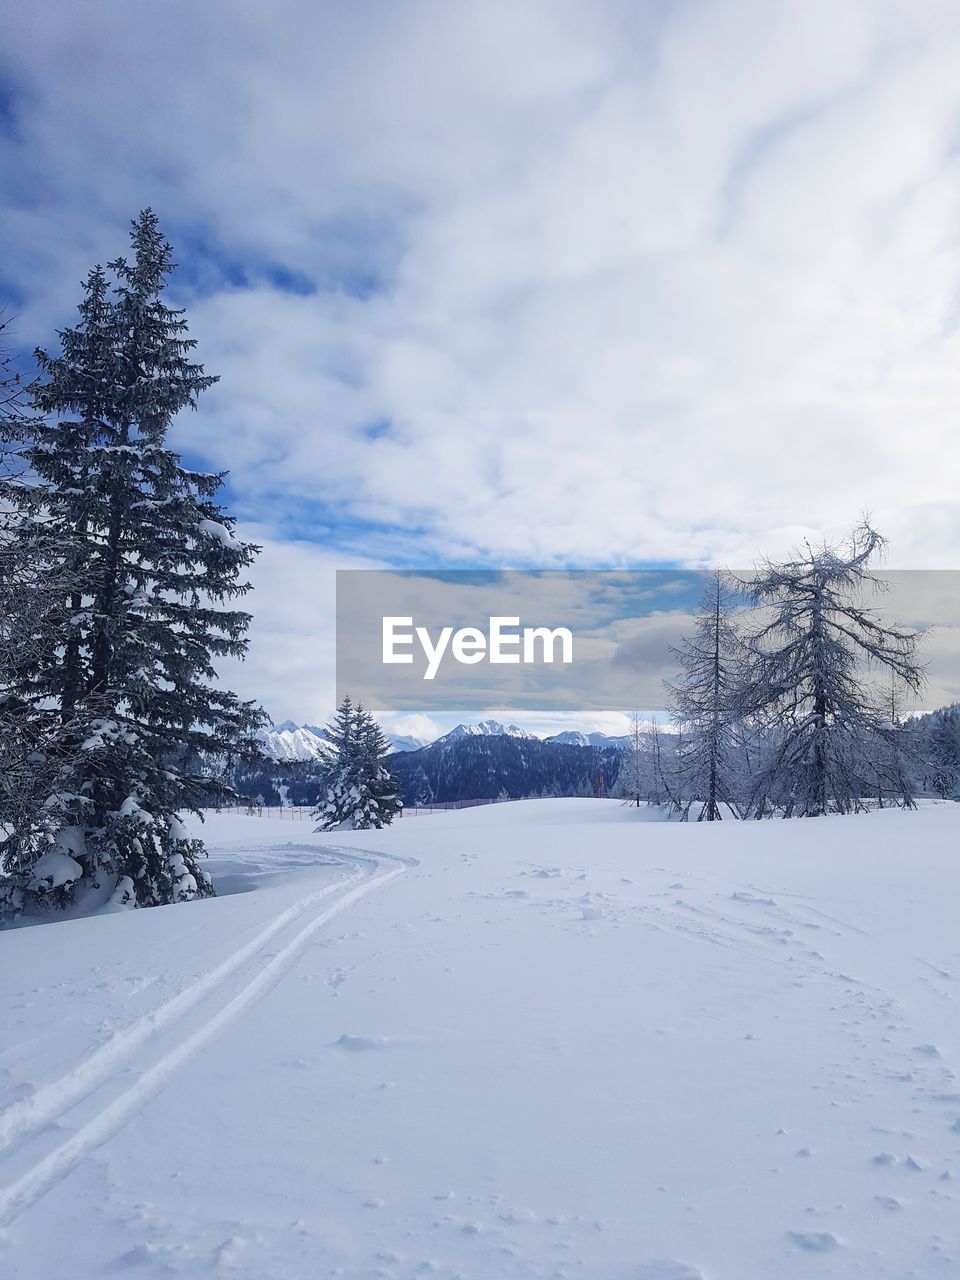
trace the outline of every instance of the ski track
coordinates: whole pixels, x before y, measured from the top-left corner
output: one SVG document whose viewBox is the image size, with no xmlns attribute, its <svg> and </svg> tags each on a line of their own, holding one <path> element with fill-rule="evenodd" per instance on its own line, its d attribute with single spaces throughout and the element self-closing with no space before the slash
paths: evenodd
<svg viewBox="0 0 960 1280">
<path fill-rule="evenodd" d="M 30 1096 L 10 1105 L 0 1116 L 0 1152 L 6 1151 L 20 1139 L 48 1124 L 99 1086 L 111 1073 L 117 1063 L 185 1014 L 225 981 L 287 925 L 314 904 L 338 892 L 361 877 L 359 869 L 345 879 L 308 895 L 279 914 L 251 940 L 169 1000 L 116 1033 L 62 1077 L 43 1086 Z"/>
<path fill-rule="evenodd" d="M 344 863 L 354 863 L 355 871 L 345 879 L 310 894 L 277 915 L 255 937 L 169 1001 L 130 1024 L 59 1079 L 9 1107 L 0 1118 L 0 1150 L 21 1149 L 96 1090 L 116 1077 L 129 1056 L 212 994 L 291 923 L 319 902 L 334 897 L 332 904 L 317 914 L 198 1029 L 186 1036 L 141 1073 L 136 1082 L 84 1123 L 72 1136 L 0 1191 L 0 1229 L 8 1226 L 68 1174 L 77 1163 L 119 1131 L 192 1055 L 275 985 L 291 967 L 312 935 L 347 907 L 401 874 L 417 860 L 382 854 L 366 856 L 351 849 L 324 848 Z M 402 864 L 377 873 L 381 860 Z"/>
</svg>

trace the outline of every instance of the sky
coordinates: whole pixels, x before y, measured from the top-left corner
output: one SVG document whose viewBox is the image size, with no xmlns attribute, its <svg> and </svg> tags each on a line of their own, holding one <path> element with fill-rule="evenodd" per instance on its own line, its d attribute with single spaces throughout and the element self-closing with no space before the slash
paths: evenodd
<svg viewBox="0 0 960 1280">
<path fill-rule="evenodd" d="M 55 346 L 55 329 L 70 321 L 88 267 L 123 252 L 130 217 L 152 205 L 176 253 L 173 299 L 186 307 L 201 361 L 222 380 L 175 426 L 171 441 L 194 465 L 230 469 L 226 504 L 263 550 L 255 572 L 250 660 L 230 678 L 278 719 L 321 720 L 332 701 L 333 575 L 338 566 L 596 568 L 745 566 L 809 537 L 838 537 L 867 509 L 890 542 L 890 567 L 959 569 L 960 237 L 960 8 L 951 3 L 870 0 L 694 3 L 533 0 L 476 4 L 261 2 L 36 0 L 7 12 L 0 50 L 0 290 L 17 347 Z"/>
</svg>

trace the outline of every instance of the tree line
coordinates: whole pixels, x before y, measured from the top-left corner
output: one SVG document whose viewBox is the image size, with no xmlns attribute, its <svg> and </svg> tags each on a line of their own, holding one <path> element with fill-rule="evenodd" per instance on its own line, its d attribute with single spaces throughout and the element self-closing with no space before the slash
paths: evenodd
<svg viewBox="0 0 960 1280">
<path fill-rule="evenodd" d="M 784 562 L 764 561 L 749 579 L 736 579 L 720 570 L 713 572 L 695 616 L 691 634 L 673 651 L 678 673 L 667 685 L 672 731 L 642 729 L 638 720 L 615 789 L 624 798 L 666 805 L 685 820 L 714 821 L 727 817 L 752 818 L 847 814 L 885 805 L 914 806 L 917 793 L 933 784 L 941 795 L 951 794 L 958 784 L 956 768 L 948 782 L 949 756 L 960 765 L 960 742 L 948 747 L 956 716 L 925 724 L 905 717 L 902 707 L 922 690 L 925 679 L 917 631 L 884 621 L 868 598 L 886 588 L 872 566 L 886 545 L 883 536 L 865 518 L 842 544 L 807 545 Z"/>
</svg>

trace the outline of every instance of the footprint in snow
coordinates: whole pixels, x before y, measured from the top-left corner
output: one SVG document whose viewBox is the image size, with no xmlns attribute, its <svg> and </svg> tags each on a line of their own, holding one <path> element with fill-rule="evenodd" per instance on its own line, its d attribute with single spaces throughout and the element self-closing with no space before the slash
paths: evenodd
<svg viewBox="0 0 960 1280">
<path fill-rule="evenodd" d="M 810 1252 L 828 1252 L 842 1246 L 840 1240 L 830 1232 L 805 1232 L 789 1231 L 787 1236 L 801 1248 Z"/>
<path fill-rule="evenodd" d="M 389 1047 L 390 1041 L 384 1037 L 375 1037 L 359 1036 L 345 1033 L 334 1043 L 334 1047 L 338 1047 L 350 1051 L 362 1051 Z"/>
<path fill-rule="evenodd" d="M 675 1259 L 666 1258 L 649 1260 L 630 1273 L 628 1280 L 705 1280 L 703 1273 L 697 1268 Z"/>
<path fill-rule="evenodd" d="M 531 1210 L 523 1208 L 513 1208 L 499 1215 L 500 1219 L 505 1222 L 514 1225 L 536 1221 L 536 1216 Z"/>
</svg>

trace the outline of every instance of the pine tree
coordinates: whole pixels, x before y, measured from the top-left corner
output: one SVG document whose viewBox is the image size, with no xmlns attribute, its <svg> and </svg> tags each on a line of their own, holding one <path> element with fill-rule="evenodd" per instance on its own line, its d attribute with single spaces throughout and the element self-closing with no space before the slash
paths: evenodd
<svg viewBox="0 0 960 1280">
<path fill-rule="evenodd" d="M 321 798 L 314 815 L 319 824 L 317 830 L 381 828 L 389 824 L 401 808 L 398 782 L 385 763 L 390 747 L 380 725 L 358 702 L 355 706 L 347 693 L 340 703 L 333 722 L 324 728 L 324 736 L 329 748 L 329 757 L 321 791 Z"/>
<path fill-rule="evenodd" d="M 27 469 L 19 451 L 34 425 L 27 404 L 30 391 L 15 368 L 12 355 L 5 346 L 0 346 L 0 920 L 16 914 L 23 908 L 35 864 L 49 846 L 54 830 L 53 818 L 42 806 L 57 779 L 57 767 L 48 747 L 60 723 L 55 711 L 41 699 L 31 699 L 18 692 L 36 664 L 49 654 L 63 622 L 63 581 L 50 574 L 52 540 L 42 527 L 31 537 L 23 537 L 15 495 L 24 480 Z M 0 345 L 5 337 L 6 324 L 0 316 Z"/>
<path fill-rule="evenodd" d="M 359 829 L 372 827 L 378 829 L 390 824 L 402 808 L 398 781 L 386 764 L 386 760 L 391 751 L 390 745 L 379 723 L 359 705 L 358 712 L 362 776 L 365 793 L 364 802 L 353 825 Z"/>
<path fill-rule="evenodd" d="M 845 548 L 824 544 L 782 564 L 764 563 L 748 587 L 754 602 L 769 613 L 750 638 L 753 669 L 744 705 L 750 716 L 768 731 L 765 755 L 749 804 L 754 817 L 774 808 L 788 817 L 860 810 L 876 792 L 876 747 L 886 734 L 886 718 L 880 701 L 871 694 L 864 675 L 869 667 L 891 672 L 905 689 L 916 692 L 922 685 L 922 671 L 916 660 L 917 635 L 900 627 L 884 625 L 875 611 L 861 604 L 860 592 L 881 585 L 868 564 L 883 548 L 886 541 L 865 521 L 853 531 Z M 892 780 L 900 803 L 912 803 L 903 778 Z"/>
<path fill-rule="evenodd" d="M 323 773 L 320 798 L 314 816 L 319 822 L 318 830 L 333 830 L 347 823 L 352 811 L 352 801 L 357 792 L 359 781 L 359 764 L 356 737 L 357 712 L 349 694 L 345 694 L 335 713 L 334 721 L 323 728 L 323 735 L 328 748 L 326 764 Z"/>
<path fill-rule="evenodd" d="M 201 863 L 203 843 L 187 837 L 177 815 L 215 800 L 222 786 L 199 762 L 210 757 L 256 757 L 256 733 L 266 717 L 253 705 L 214 685 L 216 658 L 244 655 L 249 614 L 222 606 L 250 589 L 240 576 L 259 550 L 234 538 L 234 522 L 214 501 L 224 476 L 187 470 L 165 441 L 172 420 L 216 381 L 194 362 L 184 314 L 163 302 L 172 253 L 149 209 L 132 224 L 131 253 L 89 273 L 77 325 L 60 331 L 60 354 L 36 353 L 42 375 L 33 402 L 45 418 L 35 424 L 19 451 L 32 477 L 12 487 L 18 510 L 17 539 L 54 548 L 52 573 L 66 585 L 64 622 L 30 670 L 19 672 L 7 692 L 31 705 L 51 701 L 58 709 L 58 781 L 45 806 L 57 818 L 57 843 L 82 869 L 78 881 L 55 887 L 54 902 L 72 901 L 79 886 L 124 904 L 144 906 L 180 901 L 214 892 Z"/>
<path fill-rule="evenodd" d="M 638 807 L 647 796 L 649 791 L 648 777 L 649 771 L 641 720 L 638 712 L 634 711 L 631 718 L 631 730 L 628 741 L 622 751 L 620 767 L 612 791 L 612 795 Z"/>
<path fill-rule="evenodd" d="M 703 594 L 694 623 L 693 635 L 671 650 L 680 670 L 677 679 L 668 686 L 671 711 L 683 736 L 683 785 L 678 788 L 683 816 L 688 817 L 693 806 L 699 805 L 697 820 L 720 821 L 723 808 L 736 811 L 738 800 L 738 780 L 736 730 L 740 714 L 739 701 L 743 680 L 742 645 L 732 619 L 732 594 L 720 570 L 715 570 Z"/>
</svg>

